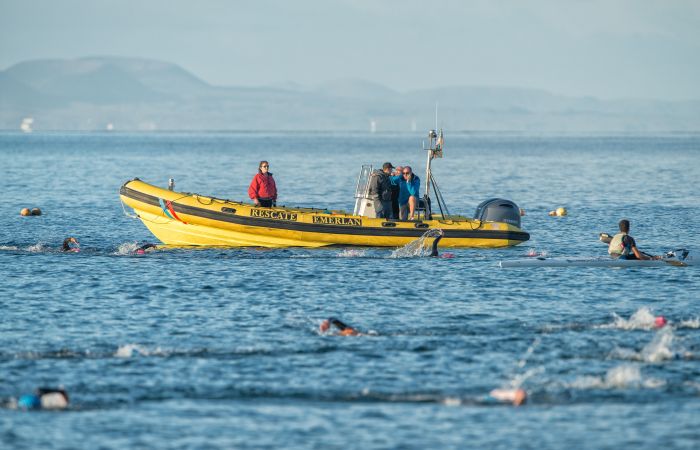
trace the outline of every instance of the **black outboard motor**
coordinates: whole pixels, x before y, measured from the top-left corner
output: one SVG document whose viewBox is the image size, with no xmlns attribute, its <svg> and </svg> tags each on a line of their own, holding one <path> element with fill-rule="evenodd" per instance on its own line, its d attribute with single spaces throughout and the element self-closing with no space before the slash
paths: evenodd
<svg viewBox="0 0 700 450">
<path fill-rule="evenodd" d="M 485 201 L 478 205 L 475 213 L 474 218 L 483 222 L 489 221 L 500 222 L 504 222 L 519 227 L 521 226 L 520 208 L 513 202 L 509 200 L 498 198 L 493 198 Z"/>
</svg>

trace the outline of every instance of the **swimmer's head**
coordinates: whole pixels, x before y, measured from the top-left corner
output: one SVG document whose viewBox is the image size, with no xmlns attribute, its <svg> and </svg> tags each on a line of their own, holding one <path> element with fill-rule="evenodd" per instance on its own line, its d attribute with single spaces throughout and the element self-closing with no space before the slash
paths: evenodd
<svg viewBox="0 0 700 450">
<path fill-rule="evenodd" d="M 31 214 L 31 210 L 28 208 L 23 208 L 22 210 L 21 208 L 20 215 L 23 216 L 30 216 Z"/>
<path fill-rule="evenodd" d="M 41 388 L 37 390 L 43 410 L 44 409 L 65 409 L 69 403 L 69 397 L 64 389 Z"/>
<path fill-rule="evenodd" d="M 327 332 L 330 327 L 330 321 L 327 319 L 320 324 L 319 329 L 321 333 Z"/>
<path fill-rule="evenodd" d="M 660 328 L 664 327 L 668 323 L 666 318 L 663 316 L 658 316 L 655 318 L 655 322 L 654 325 L 656 328 Z"/>
<path fill-rule="evenodd" d="M 63 242 L 63 250 L 66 251 L 79 251 L 80 244 L 76 238 L 72 237 L 67 237 Z"/>
<path fill-rule="evenodd" d="M 42 212 L 40 208 L 33 208 L 31 211 L 31 215 L 35 216 L 39 216 L 43 213 Z"/>
</svg>

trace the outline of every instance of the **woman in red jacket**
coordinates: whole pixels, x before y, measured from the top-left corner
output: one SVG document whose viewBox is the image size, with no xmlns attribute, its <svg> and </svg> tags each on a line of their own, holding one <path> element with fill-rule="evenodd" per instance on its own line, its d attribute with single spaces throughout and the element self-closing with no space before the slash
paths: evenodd
<svg viewBox="0 0 700 450">
<path fill-rule="evenodd" d="M 267 207 L 276 206 L 277 194 L 276 184 L 273 178 L 273 174 L 269 172 L 269 163 L 266 161 L 261 161 L 259 165 L 259 171 L 252 180 L 248 190 L 249 197 L 253 200 L 256 206 L 260 206 Z"/>
</svg>

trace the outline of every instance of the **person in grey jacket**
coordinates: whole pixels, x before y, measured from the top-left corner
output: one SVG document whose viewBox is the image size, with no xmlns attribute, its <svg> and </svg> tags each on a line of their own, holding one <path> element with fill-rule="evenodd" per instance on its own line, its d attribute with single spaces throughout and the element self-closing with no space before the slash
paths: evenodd
<svg viewBox="0 0 700 450">
<path fill-rule="evenodd" d="M 390 175 L 391 171 L 394 167 L 389 161 L 382 165 L 382 170 L 376 170 L 370 175 L 369 198 L 373 200 L 376 217 L 389 219 L 393 218 L 392 205 L 392 195 Z"/>
</svg>

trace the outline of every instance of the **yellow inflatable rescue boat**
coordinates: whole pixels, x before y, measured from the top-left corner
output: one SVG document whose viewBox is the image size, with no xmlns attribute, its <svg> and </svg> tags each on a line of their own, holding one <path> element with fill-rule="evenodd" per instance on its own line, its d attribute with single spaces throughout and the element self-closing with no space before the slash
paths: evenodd
<svg viewBox="0 0 700 450">
<path fill-rule="evenodd" d="M 217 246 L 300 247 L 316 247 L 332 245 L 343 245 L 397 247 L 404 245 L 422 236 L 429 228 L 440 228 L 445 232 L 440 247 L 504 247 L 516 245 L 529 239 L 529 234 L 510 224 L 503 222 L 484 222 L 473 219 L 443 219 L 436 215 L 432 220 L 404 221 L 371 218 L 324 210 L 280 207 L 267 208 L 194 194 L 171 191 L 134 179 L 121 186 L 120 196 L 123 203 L 131 208 L 156 238 L 168 245 Z"/>
<path fill-rule="evenodd" d="M 420 203 L 417 220 L 406 221 L 375 218 L 371 200 L 367 197 L 371 166 L 363 166 L 355 193 L 356 202 L 354 214 L 322 209 L 275 207 L 268 208 L 206 196 L 161 188 L 137 179 L 126 182 L 120 189 L 121 202 L 134 210 L 136 215 L 156 237 L 165 244 L 178 246 L 281 247 L 317 247 L 335 245 L 386 247 L 400 247 L 418 238 L 430 229 L 440 229 L 444 232 L 440 247 L 473 247 L 492 248 L 513 246 L 529 240 L 529 234 L 520 229 L 520 210 L 514 202 L 501 199 L 491 199 L 478 206 L 475 219 L 449 215 L 430 171 L 431 159 L 442 156 L 442 131 L 438 140 L 437 134 L 432 130 L 426 176 L 426 192 Z M 442 214 L 432 214 L 429 193 L 432 185 Z"/>
</svg>

